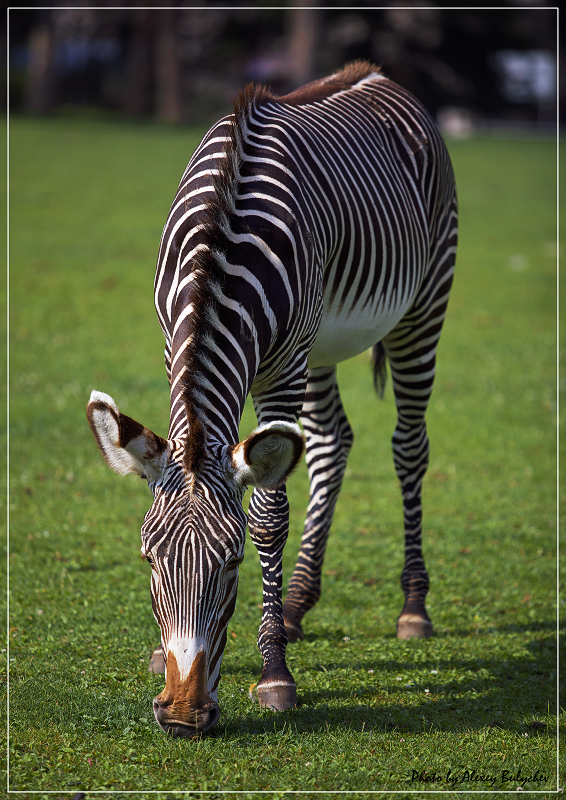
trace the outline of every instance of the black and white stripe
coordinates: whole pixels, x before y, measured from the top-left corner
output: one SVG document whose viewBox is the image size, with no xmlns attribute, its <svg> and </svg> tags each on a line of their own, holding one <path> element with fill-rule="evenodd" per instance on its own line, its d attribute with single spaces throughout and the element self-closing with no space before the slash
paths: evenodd
<svg viewBox="0 0 566 800">
<path fill-rule="evenodd" d="M 282 708 L 294 704 L 294 681 L 285 664 L 286 639 L 302 637 L 301 618 L 320 595 L 320 576 L 326 541 L 353 436 L 340 401 L 334 364 L 375 346 L 377 370 L 389 359 L 398 412 L 392 450 L 404 500 L 406 557 L 402 580 L 406 603 L 398 622 L 398 636 L 430 636 L 431 625 L 423 605 L 429 582 L 421 551 L 421 487 L 428 461 L 425 413 L 433 384 L 436 352 L 452 281 L 457 239 L 457 209 L 454 179 L 447 151 L 430 116 L 408 92 L 388 80 L 371 64 L 359 63 L 280 99 L 260 87 L 247 87 L 236 103 L 234 113 L 219 121 L 205 136 L 185 170 L 163 231 L 155 280 L 155 304 L 165 339 L 165 357 L 171 392 L 168 467 L 153 485 L 155 500 L 142 530 L 143 548 L 154 563 L 153 600 L 165 654 L 183 662 L 180 680 L 187 679 L 199 649 L 206 651 L 208 696 L 215 702 L 221 654 L 237 585 L 237 563 L 244 553 L 245 521 L 240 507 L 244 481 L 255 485 L 248 513 L 249 532 L 260 553 L 264 584 L 264 611 L 258 639 L 265 666 L 257 691 L 263 703 Z M 288 533 L 288 509 L 283 480 L 300 456 L 303 443 L 292 425 L 300 418 L 304 427 L 311 492 L 300 555 L 283 610 L 281 595 L 281 555 Z M 246 396 L 251 392 L 260 428 L 238 445 L 238 428 Z M 275 463 L 279 450 L 287 454 L 268 479 L 251 480 L 253 455 Z"/>
</svg>

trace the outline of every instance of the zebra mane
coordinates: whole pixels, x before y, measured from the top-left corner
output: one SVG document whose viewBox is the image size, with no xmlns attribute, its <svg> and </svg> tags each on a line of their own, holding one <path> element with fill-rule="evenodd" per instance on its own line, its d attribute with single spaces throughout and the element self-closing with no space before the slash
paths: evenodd
<svg viewBox="0 0 566 800">
<path fill-rule="evenodd" d="M 206 357 L 206 344 L 210 341 L 213 329 L 212 320 L 216 318 L 218 306 L 217 296 L 224 283 L 223 258 L 228 245 L 227 235 L 231 228 L 231 222 L 240 180 L 240 169 L 244 152 L 244 141 L 247 117 L 252 104 L 270 96 L 264 86 L 248 84 L 235 101 L 233 119 L 228 140 L 224 146 L 225 157 L 211 181 L 213 191 L 207 203 L 204 217 L 203 232 L 208 246 L 194 255 L 192 268 L 193 280 L 193 334 L 186 349 L 185 362 L 186 369 L 183 390 L 183 400 L 189 426 L 189 434 L 185 448 L 184 461 L 185 469 L 194 474 L 198 469 L 206 453 L 206 430 L 199 411 L 201 405 L 202 391 L 199 385 L 199 375 Z"/>
<path fill-rule="evenodd" d="M 258 107 L 265 103 L 273 102 L 278 105 L 299 106 L 323 100 L 348 89 L 370 75 L 381 74 L 380 68 L 371 62 L 363 60 L 358 60 L 347 65 L 328 77 L 310 82 L 287 94 L 280 96 L 273 94 L 269 88 L 263 84 L 248 84 L 235 101 L 235 118 L 237 126 L 241 126 L 245 120 L 253 104 Z"/>
<path fill-rule="evenodd" d="M 311 82 L 286 95 L 271 98 L 279 104 L 298 106 L 323 100 L 335 94 L 349 89 L 360 81 L 372 74 L 380 73 L 380 68 L 371 62 L 363 60 L 358 60 L 347 65 L 329 77 Z"/>
<path fill-rule="evenodd" d="M 196 473 L 205 454 L 206 446 L 206 431 L 199 410 L 202 394 L 199 384 L 199 374 L 206 359 L 206 343 L 210 341 L 213 320 L 217 315 L 217 295 L 224 282 L 223 258 L 228 245 L 227 235 L 230 231 L 240 180 L 240 171 L 245 152 L 245 143 L 248 121 L 253 109 L 269 103 L 281 105 L 298 106 L 323 100 L 349 88 L 370 75 L 380 73 L 380 68 L 367 61 L 355 61 L 329 77 L 309 83 L 286 95 L 276 97 L 266 85 L 250 83 L 241 91 L 234 104 L 233 121 L 228 139 L 223 147 L 225 156 L 217 173 L 212 178 L 212 196 L 207 202 L 203 229 L 208 247 L 197 252 L 193 259 L 193 334 L 186 350 L 185 362 L 186 370 L 183 388 L 183 397 L 189 428 L 184 460 L 185 468 L 192 473 Z"/>
<path fill-rule="evenodd" d="M 183 400 L 189 426 L 189 435 L 185 446 L 184 461 L 185 469 L 191 473 L 197 472 L 206 452 L 206 432 L 204 423 L 199 412 L 202 396 L 202 390 L 199 384 L 199 374 L 206 359 L 207 344 L 211 338 L 213 327 L 212 321 L 217 317 L 218 302 L 217 298 L 225 278 L 222 266 L 223 257 L 228 245 L 227 234 L 230 230 L 232 212 L 234 211 L 240 176 L 240 168 L 243 154 L 244 108 L 248 108 L 261 87 L 250 85 L 239 95 L 246 98 L 239 108 L 235 103 L 234 118 L 228 140 L 224 146 L 225 157 L 216 174 L 211 177 L 212 192 L 205 209 L 203 231 L 207 247 L 200 250 L 193 257 L 192 272 L 193 334 L 186 348 L 185 361 L 186 370 L 183 386 Z"/>
</svg>

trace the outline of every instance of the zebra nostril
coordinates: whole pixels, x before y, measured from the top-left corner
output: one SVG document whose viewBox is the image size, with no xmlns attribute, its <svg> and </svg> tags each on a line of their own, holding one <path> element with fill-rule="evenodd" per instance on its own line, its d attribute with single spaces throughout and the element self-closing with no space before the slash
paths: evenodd
<svg viewBox="0 0 566 800">
<path fill-rule="evenodd" d="M 155 714 L 159 713 L 168 707 L 172 705 L 173 700 L 163 700 L 158 696 L 153 699 L 153 710 Z"/>
<path fill-rule="evenodd" d="M 217 704 L 209 710 L 209 717 L 208 722 L 206 726 L 206 730 L 210 729 L 216 725 L 220 717 L 220 710 Z"/>
</svg>

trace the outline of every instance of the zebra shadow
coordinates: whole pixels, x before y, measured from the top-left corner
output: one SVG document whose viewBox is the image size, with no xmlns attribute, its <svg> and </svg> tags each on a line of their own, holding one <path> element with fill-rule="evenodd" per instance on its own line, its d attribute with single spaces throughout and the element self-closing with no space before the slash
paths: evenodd
<svg viewBox="0 0 566 800">
<path fill-rule="evenodd" d="M 460 732 L 496 727 L 527 737 L 556 737 L 556 728 L 553 715 L 556 704 L 556 652 L 554 636 L 550 633 L 547 637 L 524 643 L 524 654 L 516 657 L 457 658 L 436 658 L 432 652 L 429 661 L 419 660 L 417 674 L 409 653 L 406 660 L 388 660 L 375 669 L 375 686 L 364 685 L 372 659 L 354 661 L 334 656 L 324 675 L 330 688 L 303 689 L 298 674 L 298 706 L 284 712 L 273 712 L 256 706 L 245 716 L 246 735 L 256 736 L 275 731 L 312 732 L 323 729 L 338 731 L 346 729 L 363 733 L 398 733 L 416 735 L 433 731 Z M 221 718 L 216 735 L 231 736 L 241 734 L 241 720 Z M 350 678 L 342 685 L 337 685 L 332 672 L 349 667 Z M 394 675 L 413 673 L 417 676 L 412 680 L 403 679 L 393 685 L 391 679 L 383 679 L 383 671 Z M 537 623 L 531 630 L 555 630 L 553 623 Z M 435 679 L 428 682 L 422 675 L 427 671 L 436 672 Z M 357 670 L 364 679 L 356 686 Z M 448 678 L 442 681 L 443 672 Z"/>
</svg>

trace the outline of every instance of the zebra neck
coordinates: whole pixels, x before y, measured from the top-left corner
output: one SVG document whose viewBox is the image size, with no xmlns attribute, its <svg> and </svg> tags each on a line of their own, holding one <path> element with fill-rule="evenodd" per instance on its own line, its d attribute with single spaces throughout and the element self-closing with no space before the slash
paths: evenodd
<svg viewBox="0 0 566 800">
<path fill-rule="evenodd" d="M 184 365 L 177 375 L 173 374 L 171 384 L 169 439 L 185 440 L 185 468 L 190 472 L 195 473 L 206 455 L 210 455 L 218 446 L 238 444 L 239 438 L 239 425 L 245 401 L 249 388 L 246 381 L 236 374 L 227 370 L 223 372 L 209 364 L 207 369 L 199 360 L 198 364 Z"/>
</svg>

